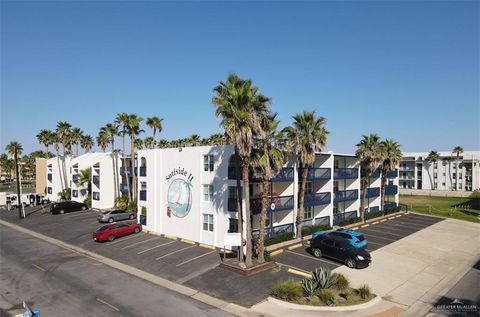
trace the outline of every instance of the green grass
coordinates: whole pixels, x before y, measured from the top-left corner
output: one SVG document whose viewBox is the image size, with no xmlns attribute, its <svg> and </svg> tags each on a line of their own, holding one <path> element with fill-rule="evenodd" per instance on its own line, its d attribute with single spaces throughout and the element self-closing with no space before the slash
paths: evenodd
<svg viewBox="0 0 480 317">
<path fill-rule="evenodd" d="M 451 218 L 473 222 L 480 223 L 480 192 L 475 192 L 469 197 L 462 198 L 460 197 L 443 197 L 427 196 L 405 195 L 400 195 L 400 203 L 407 205 L 409 210 L 421 213 L 441 216 Z"/>
</svg>

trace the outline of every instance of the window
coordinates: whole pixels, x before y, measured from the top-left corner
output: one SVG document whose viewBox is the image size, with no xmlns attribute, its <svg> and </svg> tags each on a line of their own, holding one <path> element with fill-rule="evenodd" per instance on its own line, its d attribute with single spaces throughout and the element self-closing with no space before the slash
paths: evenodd
<svg viewBox="0 0 480 317">
<path fill-rule="evenodd" d="M 229 227 L 228 232 L 230 233 L 234 233 L 238 232 L 238 220 L 234 218 L 229 218 Z"/>
<path fill-rule="evenodd" d="M 142 157 L 140 161 L 141 161 L 141 165 L 139 169 L 139 173 L 141 177 L 143 177 L 147 176 L 147 163 L 145 157 Z"/>
<path fill-rule="evenodd" d="M 146 201 L 147 195 L 147 183 L 145 182 L 140 182 L 140 185 L 139 200 L 144 201 Z"/>
<path fill-rule="evenodd" d="M 334 168 L 339 168 L 339 161 L 338 160 L 334 160 Z"/>
<path fill-rule="evenodd" d="M 437 178 L 438 176 L 438 174 L 436 173 L 434 173 L 434 178 Z"/>
<path fill-rule="evenodd" d="M 213 232 L 213 215 L 211 214 L 203 214 L 203 230 L 205 231 L 209 231 Z"/>
<path fill-rule="evenodd" d="M 445 166 L 446 166 L 446 160 L 444 160 L 446 159 L 442 160 L 442 165 Z"/>
<path fill-rule="evenodd" d="M 313 217 L 313 208 L 311 207 L 307 207 L 305 208 L 304 209 L 304 219 L 312 219 Z"/>
<path fill-rule="evenodd" d="M 338 203 L 334 203 L 333 207 L 333 211 L 334 215 L 336 213 L 338 213 Z"/>
<path fill-rule="evenodd" d="M 48 194 L 52 194 L 52 187 L 47 187 L 47 192 Z"/>
<path fill-rule="evenodd" d="M 310 194 L 308 193 L 312 193 L 312 184 L 311 182 L 307 182 L 306 184 L 305 193 Z"/>
<path fill-rule="evenodd" d="M 446 176 L 446 173 L 444 172 L 443 171 L 442 176 Z"/>
<path fill-rule="evenodd" d="M 229 186 L 229 193 L 228 198 L 235 199 L 237 198 L 237 187 L 235 186 Z"/>
<path fill-rule="evenodd" d="M 438 187 L 438 183 L 434 183 L 436 184 L 434 186 L 436 190 Z"/>
<path fill-rule="evenodd" d="M 462 189 L 462 183 L 459 183 L 458 188 L 461 189 Z"/>
<path fill-rule="evenodd" d="M 442 182 L 442 186 L 445 187 L 446 183 L 444 182 Z"/>
<path fill-rule="evenodd" d="M 72 190 L 72 197 L 78 197 L 78 190 Z"/>
<path fill-rule="evenodd" d="M 453 173 L 452 176 L 454 178 L 456 178 L 456 173 Z"/>
<path fill-rule="evenodd" d="M 213 171 L 214 169 L 214 156 L 212 155 L 204 155 L 204 171 Z"/>
<path fill-rule="evenodd" d="M 52 182 L 52 175 L 50 172 L 48 175 L 47 173 L 47 178 L 49 182 Z"/>
<path fill-rule="evenodd" d="M 99 200 L 100 198 L 99 192 L 93 192 L 92 195 L 92 199 L 95 200 Z"/>
<path fill-rule="evenodd" d="M 212 202 L 213 200 L 213 185 L 203 185 L 203 200 L 206 202 Z"/>
<path fill-rule="evenodd" d="M 461 180 L 462 176 L 462 173 L 459 173 L 459 177 Z"/>
<path fill-rule="evenodd" d="M 146 190 L 147 188 L 147 183 L 145 182 L 141 182 L 141 190 Z"/>
</svg>

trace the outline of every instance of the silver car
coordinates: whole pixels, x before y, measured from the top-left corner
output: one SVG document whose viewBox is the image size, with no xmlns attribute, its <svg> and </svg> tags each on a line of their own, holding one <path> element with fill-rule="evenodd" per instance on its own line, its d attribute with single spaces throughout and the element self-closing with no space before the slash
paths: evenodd
<svg viewBox="0 0 480 317">
<path fill-rule="evenodd" d="M 135 219 L 135 214 L 132 212 L 119 209 L 111 209 L 106 211 L 99 215 L 98 216 L 97 218 L 99 222 L 107 222 L 111 223 L 115 221 L 124 220 L 128 220 L 128 219 L 132 220 Z"/>
</svg>

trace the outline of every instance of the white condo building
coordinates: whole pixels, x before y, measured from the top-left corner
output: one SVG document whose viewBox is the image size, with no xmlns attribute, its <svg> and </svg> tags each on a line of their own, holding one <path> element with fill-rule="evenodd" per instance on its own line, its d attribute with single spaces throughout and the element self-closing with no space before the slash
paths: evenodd
<svg viewBox="0 0 480 317">
<path fill-rule="evenodd" d="M 237 231 L 237 212 L 236 169 L 234 165 L 233 145 L 161 149 L 138 150 L 139 173 L 138 184 L 138 204 L 139 220 L 147 230 L 163 234 L 182 238 L 223 248 L 224 233 Z M 304 226 L 309 226 L 321 224 L 334 225 L 345 219 L 359 216 L 360 198 L 360 178 L 361 172 L 359 162 L 355 156 L 322 152 L 316 154 L 315 164 L 309 171 L 305 199 Z M 289 231 L 294 231 L 298 199 L 298 176 L 296 163 L 292 161 L 286 164 L 282 170 L 271 179 L 269 189 L 270 202 L 266 227 L 266 236 L 272 236 Z M 249 193 L 254 235 L 258 233 L 262 188 L 261 180 L 251 173 Z M 366 212 L 380 211 L 380 169 L 371 175 L 367 193 Z M 389 209 L 398 205 L 398 169 L 387 175 L 386 198 L 385 208 Z"/>
<path fill-rule="evenodd" d="M 466 151 L 460 154 L 458 161 L 455 153 L 447 152 L 438 152 L 440 157 L 437 162 L 428 162 L 426 158 L 430 152 L 409 152 L 403 153 L 403 157 L 399 167 L 399 185 L 401 189 L 437 190 L 452 191 L 456 190 L 463 191 L 472 191 L 480 189 L 480 151 Z"/>
</svg>

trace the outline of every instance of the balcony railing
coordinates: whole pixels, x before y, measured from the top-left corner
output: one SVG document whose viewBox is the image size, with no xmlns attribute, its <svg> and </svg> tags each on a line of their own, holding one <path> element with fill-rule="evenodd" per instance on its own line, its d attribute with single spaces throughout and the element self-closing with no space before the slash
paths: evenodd
<svg viewBox="0 0 480 317">
<path fill-rule="evenodd" d="M 370 176 L 370 178 L 376 178 L 380 177 L 381 173 L 381 172 L 380 168 L 378 168 L 372 172 Z"/>
<path fill-rule="evenodd" d="M 294 228 L 292 223 L 288 224 L 273 227 L 269 227 L 265 228 L 265 237 L 269 238 L 270 237 L 276 236 L 287 232 L 293 232 L 293 228 Z M 257 229 L 252 231 L 252 236 L 253 234 L 253 239 L 258 239 L 259 234 L 259 230 Z"/>
<path fill-rule="evenodd" d="M 352 218 L 354 218 L 357 216 L 357 212 L 355 211 L 350 211 L 346 212 L 338 212 L 333 214 L 333 223 L 334 225 L 338 225 L 341 221 Z"/>
<path fill-rule="evenodd" d="M 145 167 L 140 167 L 139 170 L 139 174 L 142 178 L 143 177 L 147 176 L 147 168 Z"/>
<path fill-rule="evenodd" d="M 384 210 L 387 210 L 397 207 L 397 204 L 394 202 L 385 202 L 384 206 Z"/>
<path fill-rule="evenodd" d="M 320 205 L 330 204 L 331 200 L 331 193 L 329 192 L 325 192 L 321 193 L 317 193 L 307 194 L 305 195 L 304 206 L 306 207 L 310 207 Z"/>
<path fill-rule="evenodd" d="M 310 168 L 308 172 L 308 180 L 327 180 L 331 179 L 331 169 L 329 168 Z"/>
<path fill-rule="evenodd" d="M 132 175 L 132 171 L 131 167 L 126 167 L 128 168 L 122 167 L 120 167 L 120 175 L 122 176 L 126 176 L 124 175 L 130 176 Z"/>
<path fill-rule="evenodd" d="M 358 198 L 358 190 L 347 190 L 343 191 L 336 191 L 334 194 L 334 201 L 337 202 L 341 202 L 353 200 L 357 200 Z"/>
<path fill-rule="evenodd" d="M 379 187 L 375 187 L 373 188 L 368 188 L 366 195 L 366 198 L 370 198 L 379 197 L 380 195 L 380 189 Z"/>
<path fill-rule="evenodd" d="M 397 178 L 398 176 L 398 169 L 395 169 L 395 170 L 387 172 L 387 178 Z"/>
<path fill-rule="evenodd" d="M 354 179 L 358 178 L 358 169 L 356 168 L 336 168 L 334 171 L 334 178 L 337 179 Z"/>
<path fill-rule="evenodd" d="M 387 185 L 385 188 L 385 195 L 396 195 L 398 192 L 398 186 L 394 185 Z"/>
<path fill-rule="evenodd" d="M 287 167 L 283 168 L 275 175 L 269 180 L 272 182 L 289 182 L 293 181 L 294 177 L 294 168 L 292 167 Z M 262 181 L 260 177 L 256 176 L 253 172 L 250 172 L 249 175 L 251 182 L 260 182 Z"/>
<path fill-rule="evenodd" d="M 146 201 L 147 197 L 147 191 L 145 190 L 140 190 L 139 195 L 139 200 L 144 201 Z"/>
<path fill-rule="evenodd" d="M 123 184 L 120 184 L 120 192 L 123 193 L 128 193 L 129 191 L 129 187 L 125 184 L 121 183 Z"/>
<path fill-rule="evenodd" d="M 268 211 L 280 211 L 293 209 L 294 202 L 293 195 L 291 196 L 280 196 L 270 197 L 269 200 L 269 204 L 267 210 Z M 262 205 L 262 199 L 260 198 L 254 198 L 256 199 L 251 199 L 250 202 L 251 210 L 252 214 L 256 214 L 260 213 Z"/>
<path fill-rule="evenodd" d="M 237 211 L 237 199 L 235 198 L 228 198 L 227 210 L 230 211 L 234 212 Z"/>
</svg>

